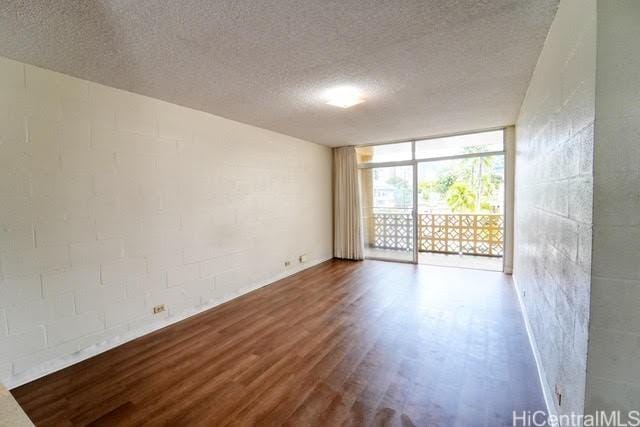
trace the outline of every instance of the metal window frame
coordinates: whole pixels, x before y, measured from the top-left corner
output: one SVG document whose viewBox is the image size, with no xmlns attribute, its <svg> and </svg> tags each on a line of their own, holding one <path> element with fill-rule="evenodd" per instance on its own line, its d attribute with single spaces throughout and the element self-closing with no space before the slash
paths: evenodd
<svg viewBox="0 0 640 427">
<path fill-rule="evenodd" d="M 509 125 L 505 126 L 501 126 L 472 130 L 450 133 L 439 134 L 427 136 L 419 137 L 421 136 L 415 137 L 395 140 L 374 142 L 370 143 L 363 143 L 354 145 L 354 147 L 362 147 L 382 145 L 387 145 L 399 143 L 403 143 L 419 141 L 436 139 L 440 139 L 450 137 L 484 133 L 501 130 L 503 131 L 510 126 Z"/>
<path fill-rule="evenodd" d="M 505 179 L 504 192 L 504 199 L 506 205 L 506 199 L 507 185 L 506 178 L 507 174 L 506 155 L 506 130 L 507 126 L 503 126 L 493 128 L 432 136 L 384 142 L 363 144 L 355 145 L 356 148 L 361 148 L 382 145 L 388 145 L 406 143 L 411 142 L 411 159 L 399 161 L 368 163 L 358 164 L 357 169 L 371 169 L 387 167 L 408 166 L 412 166 L 413 180 L 413 199 L 412 203 L 413 231 L 413 261 L 385 259 L 376 257 L 365 257 L 367 259 L 411 263 L 418 264 L 419 251 L 418 248 L 418 223 L 417 219 L 418 181 L 418 167 L 419 163 L 462 159 L 502 155 L 505 160 L 504 179 Z M 485 133 L 498 131 L 502 131 L 502 150 L 479 153 L 468 153 L 457 155 L 428 158 L 420 159 L 416 159 L 416 142 L 432 140 L 450 137 Z M 503 205 L 503 240 L 505 235 L 507 208 Z M 504 273 L 505 261 L 504 254 L 502 258 L 503 262 L 502 270 Z"/>
</svg>

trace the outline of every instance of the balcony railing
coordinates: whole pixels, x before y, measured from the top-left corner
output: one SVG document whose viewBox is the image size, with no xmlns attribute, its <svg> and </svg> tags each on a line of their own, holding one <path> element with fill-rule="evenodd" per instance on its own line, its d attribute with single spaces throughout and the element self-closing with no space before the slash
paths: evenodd
<svg viewBox="0 0 640 427">
<path fill-rule="evenodd" d="M 503 255 L 504 248 L 503 235 L 503 215 L 495 214 L 434 214 L 420 213 L 418 217 L 418 252 L 426 252 L 490 256 L 499 257 Z M 391 249 L 408 251 L 412 249 L 413 227 L 412 215 L 408 213 L 374 213 L 370 219 L 373 223 L 373 238 L 370 246 L 381 249 Z"/>
</svg>

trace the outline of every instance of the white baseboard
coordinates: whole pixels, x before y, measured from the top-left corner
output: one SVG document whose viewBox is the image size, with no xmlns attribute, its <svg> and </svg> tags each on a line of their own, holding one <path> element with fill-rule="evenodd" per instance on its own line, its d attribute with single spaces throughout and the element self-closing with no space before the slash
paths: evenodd
<svg viewBox="0 0 640 427">
<path fill-rule="evenodd" d="M 512 275 L 514 285 L 524 322 L 530 345 L 533 353 L 540 382 L 547 412 L 547 419 L 551 416 L 557 416 L 555 409 L 554 401 L 551 389 L 547 381 L 546 376 L 542 362 L 529 320 L 526 307 L 522 298 L 522 294 L 516 280 L 516 276 Z"/>
<path fill-rule="evenodd" d="M 91 346 L 70 355 L 51 360 L 16 375 L 11 376 L 3 381 L 4 385 L 7 389 L 12 389 L 70 366 L 119 346 L 125 343 L 188 318 L 239 297 L 247 293 L 275 282 L 329 260 L 334 257 L 331 256 L 310 261 L 296 268 L 289 269 L 269 279 L 254 284 L 241 290 L 239 294 L 211 302 L 195 308 L 188 309 L 173 316 L 168 317 Z"/>
</svg>

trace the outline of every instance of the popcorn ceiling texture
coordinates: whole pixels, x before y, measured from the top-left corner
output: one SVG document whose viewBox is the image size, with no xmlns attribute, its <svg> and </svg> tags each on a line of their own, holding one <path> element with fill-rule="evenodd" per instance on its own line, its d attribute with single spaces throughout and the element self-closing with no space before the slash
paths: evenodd
<svg viewBox="0 0 640 427">
<path fill-rule="evenodd" d="M 535 70 L 516 125 L 515 247 L 514 274 L 527 314 L 545 383 L 543 387 L 559 414 L 582 413 L 584 405 L 587 353 L 591 271 L 593 178 L 593 149 L 595 112 L 596 0 L 562 0 Z M 553 393 L 557 384 L 563 396 L 561 407 Z"/>
<path fill-rule="evenodd" d="M 92 83 L 0 57 L 0 258 L 0 381 L 8 381 L 53 360 L 63 358 L 101 342 L 145 328 L 164 318 L 239 295 L 255 286 L 303 267 L 297 257 L 306 253 L 310 263 L 332 257 L 331 153 L 329 148 L 171 104 Z M 152 306 L 166 304 L 168 312 L 153 317 Z M 291 260 L 295 267 L 284 271 L 285 260 Z"/>
<path fill-rule="evenodd" d="M 332 2 L 310 0 L 259 1 L 247 0 L 199 1 L 122 0 L 100 1 L 61 0 L 53 2 L 4 2 L 0 7 L 0 55 L 85 79 L 197 109 L 319 143 L 337 145 L 384 141 L 514 124 L 535 63 L 556 10 L 558 0 L 409 0 L 405 1 L 347 0 Z M 328 106 L 319 97 L 324 88 L 345 82 L 363 87 L 368 102 L 346 110 Z"/>
</svg>

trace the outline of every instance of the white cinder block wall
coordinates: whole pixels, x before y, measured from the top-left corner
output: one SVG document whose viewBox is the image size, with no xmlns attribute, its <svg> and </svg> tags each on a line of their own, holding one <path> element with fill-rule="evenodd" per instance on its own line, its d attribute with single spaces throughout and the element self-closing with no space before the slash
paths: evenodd
<svg viewBox="0 0 640 427">
<path fill-rule="evenodd" d="M 0 58 L 0 380 L 10 385 L 35 376 L 48 363 L 115 337 L 135 335 L 144 328 L 154 327 L 165 315 L 174 316 L 233 297 L 332 255 L 331 149 L 182 107 Z M 154 316 L 151 307 L 164 303 L 169 312 Z M 304 266 L 297 261 L 300 254 L 307 254 L 309 261 Z M 293 266 L 285 271 L 284 261 L 290 260 Z"/>
<path fill-rule="evenodd" d="M 595 108 L 596 0 L 562 0 L 536 67 L 516 124 L 515 243 L 514 277 L 525 309 L 543 379 L 546 398 L 559 414 L 583 411 L 587 355 L 591 257 L 593 177 L 592 167 Z M 558 405 L 554 392 L 557 384 L 562 394 L 562 406 Z"/>
<path fill-rule="evenodd" d="M 627 411 L 640 408 L 640 41 L 640 3 L 636 0 L 598 1 L 598 21 L 595 147 L 594 167 L 595 173 L 593 268 L 586 410 L 591 413 L 597 410 L 618 410 Z"/>
</svg>

